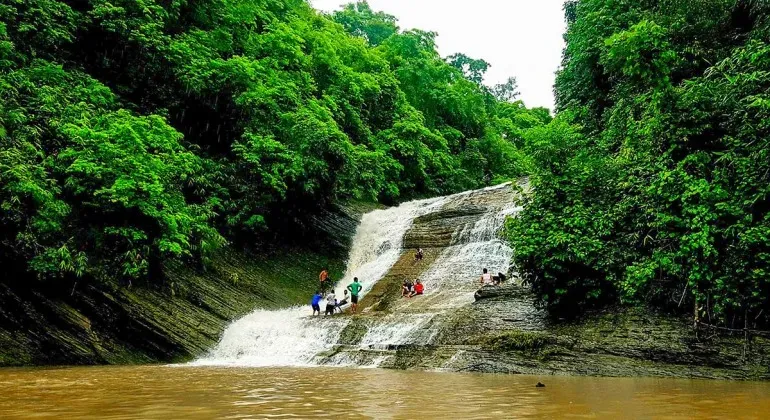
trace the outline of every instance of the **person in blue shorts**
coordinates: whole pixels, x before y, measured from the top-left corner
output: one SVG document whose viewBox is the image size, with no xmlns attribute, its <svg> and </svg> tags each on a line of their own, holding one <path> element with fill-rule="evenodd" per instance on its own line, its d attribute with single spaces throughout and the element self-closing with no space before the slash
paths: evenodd
<svg viewBox="0 0 770 420">
<path fill-rule="evenodd" d="M 311 300 L 311 306 L 313 310 L 313 312 L 312 316 L 320 315 L 320 302 L 323 298 L 322 292 L 318 291 L 314 294 L 314 295 Z"/>
</svg>

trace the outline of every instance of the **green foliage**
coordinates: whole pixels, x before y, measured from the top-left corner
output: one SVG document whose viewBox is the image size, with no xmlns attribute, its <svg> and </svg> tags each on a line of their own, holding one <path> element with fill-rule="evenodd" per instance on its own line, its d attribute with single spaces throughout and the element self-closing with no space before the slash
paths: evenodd
<svg viewBox="0 0 770 420">
<path fill-rule="evenodd" d="M 734 320 L 766 323 L 770 312 L 770 241 L 770 188 L 768 89 L 770 85 L 770 10 L 758 2 L 708 0 L 685 6 L 683 2 L 642 2 L 619 0 L 585 0 L 568 5 L 568 44 L 556 87 L 560 114 L 550 125 L 527 132 L 534 159 L 533 194 L 520 220 L 509 222 L 509 233 L 516 250 L 516 261 L 544 303 L 556 314 L 577 315 L 583 308 L 614 303 L 647 303 L 692 314 L 694 305 L 702 318 L 731 325 Z"/>
<path fill-rule="evenodd" d="M 3 77 L 1 92 L 6 134 L 1 140 L 3 147 L 0 153 L 0 204 L 4 229 L 2 244 L 4 251 L 28 259 L 30 268 L 42 277 L 73 274 L 79 277 L 86 274 L 101 278 L 133 278 L 148 275 L 153 260 L 167 256 L 175 257 L 190 256 L 193 251 L 205 251 L 222 242 L 222 237 L 207 223 L 214 213 L 207 206 L 187 204 L 182 191 L 202 169 L 201 159 L 181 146 L 181 136 L 158 115 L 140 117 L 117 107 L 117 98 L 102 84 L 83 74 L 65 71 L 59 66 L 43 61 L 33 61 L 30 66 L 9 73 Z"/>
<path fill-rule="evenodd" d="M 224 242 L 253 246 L 302 235 L 309 218 L 335 200 L 351 198 L 389 202 L 474 188 L 524 175 L 531 165 L 519 140 L 527 129 L 548 123 L 548 112 L 526 109 L 521 103 L 499 103 L 480 82 L 487 65 L 471 58 L 458 70 L 437 54 L 432 32 L 399 32 L 395 17 L 372 11 L 367 2 L 354 3 L 331 15 L 320 15 L 303 0 L 91 0 L 75 2 L 51 0 L 0 0 L 0 217 L 4 228 L 0 240 L 1 262 L 17 273 L 32 273 L 42 278 L 83 276 L 108 281 L 120 278 L 162 280 L 162 264 L 170 259 L 205 263 L 208 254 Z M 513 85 L 502 96 L 508 101 L 514 98 Z"/>
<path fill-rule="evenodd" d="M 380 12 L 374 12 L 369 5 L 367 1 L 358 1 L 360 2 L 347 4 L 341 11 L 334 12 L 332 16 L 334 21 L 341 24 L 347 32 L 355 36 L 363 37 L 372 45 L 376 46 L 380 44 L 391 36 L 396 34 L 399 30 L 396 17 Z"/>
<path fill-rule="evenodd" d="M 537 332 L 514 330 L 511 330 L 485 337 L 480 340 L 484 348 L 493 351 L 501 352 L 510 351 L 519 351 L 528 353 L 534 356 L 542 356 L 547 357 L 550 352 L 558 343 L 557 338 L 541 332 Z"/>
</svg>

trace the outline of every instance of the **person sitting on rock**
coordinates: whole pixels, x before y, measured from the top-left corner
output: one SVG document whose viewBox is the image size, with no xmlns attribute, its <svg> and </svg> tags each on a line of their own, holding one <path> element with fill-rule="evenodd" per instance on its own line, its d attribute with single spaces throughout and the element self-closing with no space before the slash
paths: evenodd
<svg viewBox="0 0 770 420">
<path fill-rule="evenodd" d="M 492 285 L 494 284 L 493 279 L 491 274 L 489 273 L 487 268 L 483 268 L 483 273 L 480 280 L 482 286 Z"/>
<path fill-rule="evenodd" d="M 418 262 L 422 261 L 424 256 L 422 248 L 419 248 L 416 253 L 415 256 L 415 261 Z"/>
<path fill-rule="evenodd" d="M 336 309 L 341 313 L 343 312 L 342 307 L 343 306 L 348 304 L 348 291 L 344 289 L 344 294 L 343 299 L 337 302 L 336 305 Z"/>
<path fill-rule="evenodd" d="M 499 271 L 497 276 L 493 276 L 494 283 L 495 285 L 499 285 L 501 284 L 507 279 L 506 275 L 500 272 Z"/>
<path fill-rule="evenodd" d="M 404 282 L 402 286 L 402 297 L 410 297 L 412 291 L 413 285 L 408 279 L 403 281 Z"/>
<path fill-rule="evenodd" d="M 411 292 L 409 296 L 410 298 L 416 296 L 423 295 L 424 291 L 424 286 L 419 279 L 417 279 L 413 287 L 413 291 Z"/>
</svg>

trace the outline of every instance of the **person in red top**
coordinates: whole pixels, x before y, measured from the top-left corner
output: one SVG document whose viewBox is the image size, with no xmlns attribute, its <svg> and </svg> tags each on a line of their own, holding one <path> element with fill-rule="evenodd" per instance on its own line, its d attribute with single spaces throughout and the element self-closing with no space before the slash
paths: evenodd
<svg viewBox="0 0 770 420">
<path fill-rule="evenodd" d="M 423 295 L 424 291 L 424 286 L 418 278 L 413 286 L 413 290 L 409 296 L 410 297 L 418 296 L 419 295 Z"/>
</svg>

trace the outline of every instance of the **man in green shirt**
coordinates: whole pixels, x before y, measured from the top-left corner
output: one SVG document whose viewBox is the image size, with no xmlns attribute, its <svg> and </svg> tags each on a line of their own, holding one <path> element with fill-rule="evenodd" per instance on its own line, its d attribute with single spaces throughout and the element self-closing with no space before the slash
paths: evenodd
<svg viewBox="0 0 770 420">
<path fill-rule="evenodd" d="M 354 277 L 354 282 L 347 286 L 347 290 L 349 290 L 351 294 L 351 312 L 356 314 L 357 310 L 359 294 L 362 289 L 362 285 L 359 282 L 358 278 Z"/>
</svg>

